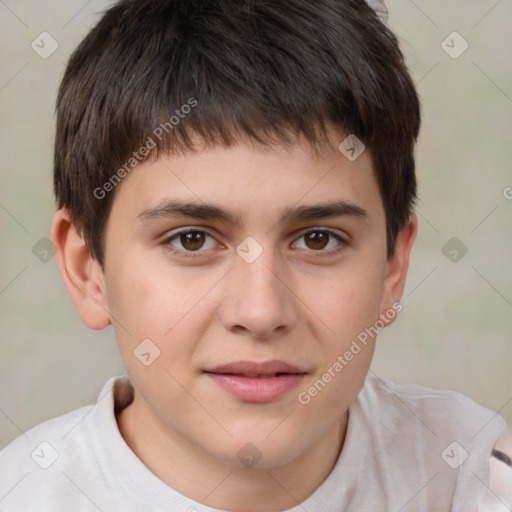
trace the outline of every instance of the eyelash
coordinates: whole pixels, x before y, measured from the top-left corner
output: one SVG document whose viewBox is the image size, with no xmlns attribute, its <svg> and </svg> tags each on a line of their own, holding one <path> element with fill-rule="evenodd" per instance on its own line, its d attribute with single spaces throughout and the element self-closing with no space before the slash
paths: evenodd
<svg viewBox="0 0 512 512">
<path fill-rule="evenodd" d="M 203 233 L 215 239 L 213 235 L 206 230 L 202 229 L 197 229 L 185 228 L 174 233 L 162 242 L 166 249 L 182 258 L 195 258 L 200 257 L 202 252 L 207 252 L 203 250 L 193 251 L 186 251 L 177 249 L 169 243 L 183 234 L 194 233 Z M 334 249 L 327 251 L 318 250 L 320 251 L 308 250 L 312 253 L 313 257 L 321 257 L 334 256 L 339 254 L 345 250 L 349 243 L 337 233 L 327 228 L 313 228 L 302 233 L 297 240 L 311 233 L 325 233 L 334 238 L 339 242 L 339 245 Z"/>
</svg>

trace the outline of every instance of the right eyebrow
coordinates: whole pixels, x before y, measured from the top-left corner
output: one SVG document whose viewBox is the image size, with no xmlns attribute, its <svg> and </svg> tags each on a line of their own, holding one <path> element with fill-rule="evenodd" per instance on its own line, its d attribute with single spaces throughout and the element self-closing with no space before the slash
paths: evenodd
<svg viewBox="0 0 512 512">
<path fill-rule="evenodd" d="M 219 220 L 227 223 L 238 224 L 241 219 L 214 205 L 198 203 L 189 203 L 178 201 L 170 200 L 162 203 L 155 207 L 143 211 L 137 216 L 144 224 L 153 220 L 179 218 L 184 217 L 208 220 Z"/>
</svg>

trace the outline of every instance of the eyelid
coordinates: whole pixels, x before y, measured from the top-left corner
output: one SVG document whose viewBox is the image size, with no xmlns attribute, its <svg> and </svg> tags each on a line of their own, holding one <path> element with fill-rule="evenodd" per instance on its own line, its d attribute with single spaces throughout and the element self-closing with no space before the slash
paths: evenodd
<svg viewBox="0 0 512 512">
<path fill-rule="evenodd" d="M 180 228 L 170 233 L 165 236 L 162 242 L 164 245 L 173 247 L 172 251 L 191 255 L 199 253 L 209 251 L 207 250 L 200 249 L 196 251 L 186 251 L 176 248 L 170 244 L 171 241 L 183 234 L 196 232 L 203 233 L 213 239 L 219 244 L 219 243 L 215 235 L 208 229 L 203 227 L 188 226 L 183 228 Z"/>
<path fill-rule="evenodd" d="M 329 227 L 325 226 L 312 226 L 299 230 L 297 235 L 295 235 L 295 239 L 299 238 L 310 232 L 324 232 L 337 238 L 344 241 L 348 241 L 350 239 L 349 235 L 334 228 Z"/>
</svg>

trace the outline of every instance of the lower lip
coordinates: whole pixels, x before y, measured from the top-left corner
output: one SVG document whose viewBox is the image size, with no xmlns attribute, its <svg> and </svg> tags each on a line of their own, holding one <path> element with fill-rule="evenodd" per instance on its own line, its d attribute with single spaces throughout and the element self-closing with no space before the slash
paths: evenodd
<svg viewBox="0 0 512 512">
<path fill-rule="evenodd" d="M 287 393 L 297 386 L 298 386 L 305 374 L 288 374 L 274 377 L 264 378 L 259 378 L 247 377 L 236 375 L 207 373 L 208 376 L 213 379 L 216 384 L 232 395 L 244 401 L 248 402 L 261 403 L 273 401 Z"/>
</svg>

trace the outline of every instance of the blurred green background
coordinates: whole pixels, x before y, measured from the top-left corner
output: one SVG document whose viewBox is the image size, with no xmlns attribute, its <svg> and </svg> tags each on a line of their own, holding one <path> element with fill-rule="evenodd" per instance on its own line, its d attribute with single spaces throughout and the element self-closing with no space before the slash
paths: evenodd
<svg viewBox="0 0 512 512">
<path fill-rule="evenodd" d="M 420 198 L 418 205 L 420 229 L 402 302 L 404 307 L 396 323 L 381 332 L 372 371 L 400 383 L 411 382 L 460 391 L 512 421 L 512 139 L 512 0 L 450 0 L 389 0 L 389 25 L 398 35 L 423 102 L 423 127 L 417 151 Z M 52 154 L 55 95 L 69 55 L 110 2 L 78 0 L 45 2 L 3 0 L 0 4 L 0 109 L 1 151 L 0 224 L 1 231 L 0 304 L 2 335 L 0 365 L 0 448 L 34 424 L 94 401 L 107 378 L 124 372 L 110 328 L 98 333 L 83 326 L 62 284 L 55 257 L 44 263 L 33 254 L 33 247 L 49 236 L 54 206 L 52 191 Z M 446 245 L 455 236 L 460 247 Z M 40 33 L 48 32 L 56 43 L 46 35 L 42 46 Z M 458 262 L 450 261 L 456 248 Z M 462 258 L 461 243 L 468 249 Z M 59 47 L 48 56 L 53 44 Z"/>
</svg>

